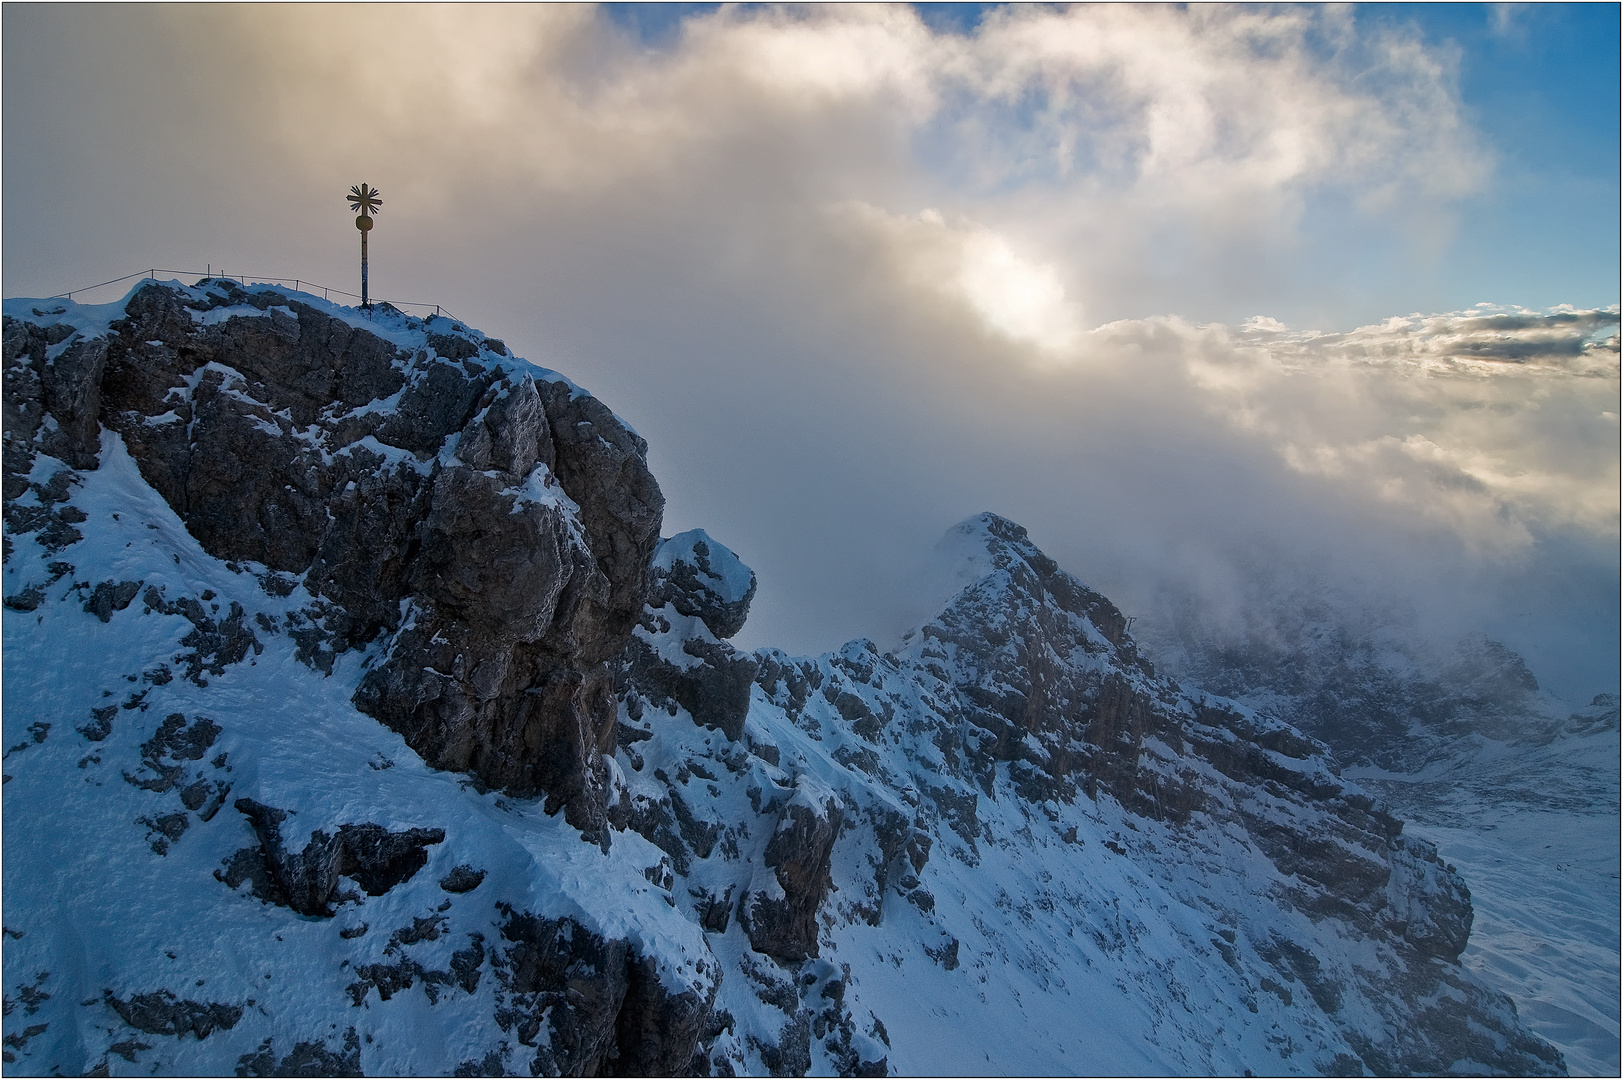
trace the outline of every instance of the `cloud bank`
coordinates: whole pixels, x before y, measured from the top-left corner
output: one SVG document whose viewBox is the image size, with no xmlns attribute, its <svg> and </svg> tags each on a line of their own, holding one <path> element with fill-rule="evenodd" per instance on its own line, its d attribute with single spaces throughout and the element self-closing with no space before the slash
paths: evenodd
<svg viewBox="0 0 1623 1080">
<path fill-rule="evenodd" d="M 349 282 L 355 240 L 340 195 L 363 178 L 384 190 L 385 208 L 371 240 L 375 294 L 438 303 L 597 391 L 643 433 L 670 501 L 666 532 L 702 525 L 755 566 L 762 586 L 745 642 L 817 650 L 858 634 L 886 636 L 919 610 L 910 577 L 944 528 L 985 508 L 1019 520 L 1060 561 L 1146 619 L 1195 597 L 1217 622 L 1315 588 L 1439 633 L 1485 627 L 1530 654 L 1540 675 L 1577 695 L 1616 685 L 1618 504 L 1616 310 L 1482 308 L 1388 320 L 1395 311 L 1466 309 L 1473 302 L 1433 279 L 1463 201 L 1494 183 L 1494 155 L 1464 119 L 1452 55 L 1342 9 L 1023 7 L 992 10 L 972 33 L 935 31 L 907 7 L 720 8 L 649 41 L 592 7 L 288 6 L 5 8 L 5 292 L 50 292 L 153 263 Z"/>
</svg>

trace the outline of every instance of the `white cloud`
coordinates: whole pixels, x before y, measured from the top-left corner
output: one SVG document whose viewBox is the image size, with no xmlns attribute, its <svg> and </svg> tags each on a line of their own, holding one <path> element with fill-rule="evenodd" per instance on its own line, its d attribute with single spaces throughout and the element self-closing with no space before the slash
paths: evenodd
<svg viewBox="0 0 1623 1080">
<path fill-rule="evenodd" d="M 1429 275 L 1413 240 L 1488 176 L 1488 160 L 1461 116 L 1449 56 L 1360 27 L 1356 9 L 1100 6 L 1000 8 L 973 35 L 932 34 L 907 7 L 732 7 L 689 19 L 669 43 L 644 48 L 591 9 L 571 6 L 11 6 L 6 9 L 6 291 L 55 291 L 140 266 L 214 263 L 341 283 L 354 279 L 354 236 L 340 196 L 362 178 L 385 190 L 385 212 L 371 243 L 373 292 L 445 305 L 599 393 L 648 437 L 670 504 L 667 531 L 705 525 L 762 574 L 752 639 L 806 650 L 884 628 L 904 603 L 906 569 L 950 523 L 987 508 L 1021 520 L 1060 561 L 1145 615 L 1161 588 L 1255 601 L 1260 573 L 1336 576 L 1370 595 L 1405 594 L 1460 613 L 1505 609 L 1514 575 L 1575 573 L 1589 593 L 1615 592 L 1617 353 L 1572 342 L 1601 328 L 1592 312 L 1410 316 L 1341 333 L 1313 333 L 1243 316 L 1261 309 L 1293 321 L 1308 297 L 1337 329 L 1427 304 L 1406 290 Z M 1546 626 L 1568 600 L 1545 589 Z"/>
<path fill-rule="evenodd" d="M 481 185 L 502 184 L 509 202 L 558 191 L 584 193 L 614 185 L 707 189 L 804 209 L 855 197 L 907 216 L 929 206 L 982 222 L 1018 250 L 1037 262 L 1065 263 L 1115 310 L 1131 302 L 1118 293 L 1166 278 L 1185 290 L 1239 251 L 1288 249 L 1307 201 L 1327 191 L 1398 223 L 1476 188 L 1487 161 L 1459 116 L 1450 62 L 1407 40 L 1360 36 L 1343 12 L 1311 9 L 1155 8 L 1126 5 L 997 8 L 974 36 L 932 34 L 906 6 L 734 7 L 690 19 L 672 47 L 653 52 L 623 38 L 587 8 L 409 7 L 253 8 L 167 15 L 177 35 L 196 37 L 204 61 L 261 79 L 287 151 L 313 168 L 360 159 L 397 174 L 447 212 Z M 1190 268 L 1169 272 L 1155 247 L 1177 248 Z"/>
<path fill-rule="evenodd" d="M 1618 393 L 1618 311 L 1493 311 L 1480 309 L 1449 315 L 1399 317 L 1343 334 L 1292 333 L 1273 320 L 1253 320 L 1227 339 L 1231 348 L 1197 353 L 1190 360 L 1191 382 L 1205 393 L 1208 407 L 1274 448 L 1290 469 L 1331 482 L 1347 497 L 1370 496 L 1416 519 L 1435 519 L 1473 548 L 1498 555 L 1530 546 L 1538 535 L 1571 528 L 1596 537 L 1617 537 L 1619 512 L 1615 422 L 1604 414 Z"/>
</svg>

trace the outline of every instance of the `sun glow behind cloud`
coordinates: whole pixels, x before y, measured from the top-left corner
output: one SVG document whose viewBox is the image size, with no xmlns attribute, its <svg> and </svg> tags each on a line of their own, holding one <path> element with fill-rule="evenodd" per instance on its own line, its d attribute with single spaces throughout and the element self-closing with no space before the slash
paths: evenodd
<svg viewBox="0 0 1623 1080">
<path fill-rule="evenodd" d="M 1074 346 L 1079 336 L 1079 319 L 1069 304 L 1057 270 L 1052 265 L 1036 263 L 1017 255 L 1006 239 L 988 230 L 976 230 L 964 240 L 962 265 L 956 281 L 974 310 L 992 330 L 1014 341 L 1035 345 L 1044 355 L 1061 355 Z"/>
</svg>

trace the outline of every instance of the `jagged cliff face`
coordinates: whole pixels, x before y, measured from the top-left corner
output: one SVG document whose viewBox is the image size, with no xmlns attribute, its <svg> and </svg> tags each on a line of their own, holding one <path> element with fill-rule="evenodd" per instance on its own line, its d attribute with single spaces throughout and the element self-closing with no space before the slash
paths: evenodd
<svg viewBox="0 0 1623 1080">
<path fill-rule="evenodd" d="M 6 305 L 6 1057 L 11 1071 L 498 1074 L 1014 1072 L 1559 1072 L 1561 1059 L 1457 964 L 1472 922 L 1466 885 L 1292 727 L 1158 676 L 1113 606 L 1042 556 L 1017 525 L 986 514 L 954 536 L 970 557 L 963 591 L 894 653 L 861 641 L 816 659 L 735 649 L 756 582 L 737 555 L 699 530 L 659 542 L 660 497 L 637 437 L 591 396 L 465 328 L 226 283 L 151 287 L 108 309 Z"/>
<path fill-rule="evenodd" d="M 1042 1009 L 1019 997 L 1023 978 L 1035 973 L 1044 995 L 1073 1006 L 1100 970 L 1131 971 L 1114 1024 L 1165 1051 L 1161 1066 L 1174 1072 L 1291 1071 L 1447 1072 L 1465 1060 L 1518 1073 L 1558 1069 L 1558 1055 L 1520 1029 L 1509 1002 L 1474 983 L 1456 964 L 1472 925 L 1468 889 L 1430 848 L 1333 772 L 1323 745 L 1232 703 L 1180 689 L 1138 654 L 1119 611 L 1036 550 L 1020 527 L 988 514 L 958 528 L 979 561 L 979 577 L 894 655 L 861 641 L 813 661 L 763 651 L 743 739 L 752 756 L 748 808 L 704 777 L 727 758 L 665 718 L 692 709 L 657 679 L 631 677 L 622 741 L 631 756 L 632 826 L 667 851 L 699 918 L 724 931 L 729 900 L 751 949 L 790 962 L 809 956 L 855 957 L 861 984 L 929 1000 L 935 1017 L 914 1019 L 943 1050 L 912 1046 L 908 1071 L 941 1072 L 988 1033 L 956 994 L 964 982 L 1023 1001 L 1018 1022 L 994 1004 L 988 1011 L 1039 1048 L 1026 1060 L 1032 1071 L 1057 1071 L 1069 1060 Z M 926 963 L 900 981 L 869 960 L 895 921 Z M 676 620 L 652 616 L 638 636 L 662 656 L 693 655 Z M 1186 980 L 1145 957 L 1167 947 L 1163 934 L 1199 973 Z M 1099 1059 L 1126 1068 L 1120 1032 L 1089 1032 Z M 728 848 L 764 832 L 773 838 L 757 860 L 730 860 Z M 734 722 L 721 696 L 691 714 L 702 725 Z M 785 1021 L 785 1041 L 797 1016 L 817 1014 L 807 1001 Z M 971 1038 L 936 1017 L 971 1024 Z"/>
<path fill-rule="evenodd" d="M 137 291 L 104 335 L 73 334 L 71 325 L 8 322 L 6 483 L 12 533 L 22 532 L 53 503 L 21 504 L 39 450 L 78 470 L 97 466 L 103 429 L 119 436 L 145 478 L 214 558 L 257 566 L 266 591 L 287 593 L 300 584 L 310 601 L 292 616 L 303 657 L 325 672 L 336 655 L 380 642 L 380 655 L 356 694 L 356 706 L 398 731 L 425 760 L 521 795 L 540 793 L 589 834 L 604 828 L 603 751 L 612 743 L 611 669 L 643 604 L 664 499 L 646 466 L 646 445 L 604 406 L 554 374 L 512 362 L 504 345 L 441 319 L 416 326 L 401 318 L 373 333 L 282 294 L 223 283 L 198 291 L 151 285 Z"/>
</svg>

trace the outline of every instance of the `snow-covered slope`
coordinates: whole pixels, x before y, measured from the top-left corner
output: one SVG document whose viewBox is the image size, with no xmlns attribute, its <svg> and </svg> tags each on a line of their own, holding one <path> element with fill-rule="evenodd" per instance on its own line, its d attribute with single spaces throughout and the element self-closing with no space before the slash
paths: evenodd
<svg viewBox="0 0 1623 1080">
<path fill-rule="evenodd" d="M 1619 1009 L 1620 997 L 1619 763 L 1621 759 L 1616 696 L 1604 694 L 1557 727 L 1531 730 L 1527 737 L 1487 745 L 1460 760 L 1413 775 L 1354 769 L 1364 785 L 1385 795 L 1471 882 L 1476 917 L 1471 942 L 1461 960 L 1487 983 L 1509 993 L 1529 1027 L 1563 1051 L 1572 1075 L 1613 1076 L 1620 1072 Z"/>
<path fill-rule="evenodd" d="M 10 301 L 6 308 L 4 971 L 7 1072 L 214 1073 L 1227 1073 L 1560 1072 L 1562 1059 L 1459 961 L 1473 918 L 1465 883 L 1292 727 L 1157 675 L 1110 602 L 1056 567 L 1011 522 L 986 514 L 958 527 L 963 588 L 895 653 L 861 641 L 814 659 L 734 649 L 755 582 L 736 555 L 698 530 L 657 543 L 659 501 L 639 439 L 588 394 L 462 326 L 342 310 L 286 291 L 214 282 L 148 286 L 104 309 Z"/>
<path fill-rule="evenodd" d="M 1287 719 L 1328 743 L 1347 774 L 1378 795 L 1465 874 L 1477 919 L 1463 962 L 1489 984 L 1511 995 L 1528 1026 L 1562 1050 L 1574 1075 L 1616 1076 L 1620 1069 L 1619 833 L 1619 748 L 1616 694 L 1604 693 L 1576 712 L 1540 688 L 1520 655 L 1478 635 L 1445 649 L 1425 648 L 1390 632 L 1350 632 L 1322 603 L 1268 612 L 1267 630 L 1240 637 L 1187 617 L 1158 640 L 1181 674 Z"/>
</svg>

